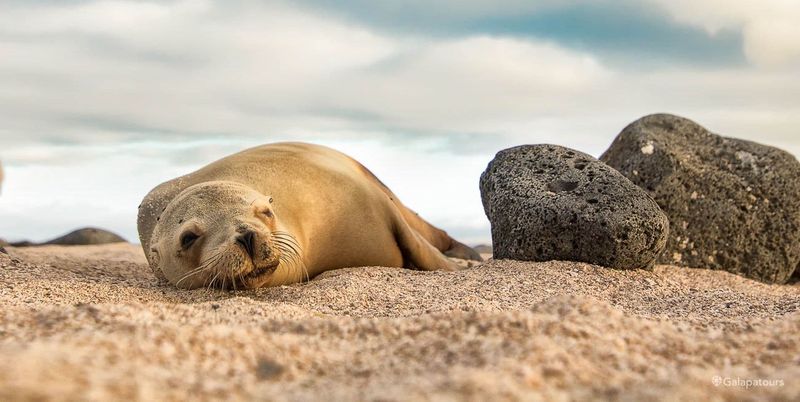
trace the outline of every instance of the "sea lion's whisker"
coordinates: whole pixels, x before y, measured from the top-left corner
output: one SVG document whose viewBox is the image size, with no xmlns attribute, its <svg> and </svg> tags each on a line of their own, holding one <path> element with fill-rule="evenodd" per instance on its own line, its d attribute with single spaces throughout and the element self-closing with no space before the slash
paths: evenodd
<svg viewBox="0 0 800 402">
<path fill-rule="evenodd" d="M 230 276 L 231 284 L 232 286 L 234 291 L 237 291 L 237 282 L 235 276 L 234 278 L 235 273 L 234 272 L 230 272 L 229 278 Z"/>
<path fill-rule="evenodd" d="M 281 246 L 284 248 L 281 250 L 287 254 L 294 255 L 298 253 L 298 251 L 291 246 L 291 245 L 284 242 L 276 239 L 275 241 L 276 245 Z"/>
<path fill-rule="evenodd" d="M 290 246 L 282 240 L 276 239 L 275 238 L 274 242 L 277 247 L 281 252 L 281 257 L 285 256 L 290 255 L 293 253 Z"/>
<path fill-rule="evenodd" d="M 234 256 L 227 256 L 224 265 L 224 269 L 219 269 L 219 272 L 223 274 L 222 277 L 221 289 L 224 290 L 228 279 L 232 279 L 230 269 L 230 267 L 235 266 L 240 266 L 243 261 L 241 259 L 238 255 Z"/>
<path fill-rule="evenodd" d="M 285 246 L 288 248 L 296 255 L 300 254 L 299 246 L 296 245 L 296 243 L 293 243 L 289 240 L 281 237 L 277 237 L 274 239 L 275 243 L 286 245 Z"/>
<path fill-rule="evenodd" d="M 187 279 L 192 276 L 201 273 L 204 269 L 206 267 L 201 266 L 199 267 L 194 269 L 185 274 L 175 283 L 176 287 L 179 287 L 179 285 L 183 280 Z"/>
<path fill-rule="evenodd" d="M 276 231 L 272 232 L 274 235 L 286 238 L 291 240 L 296 243 L 297 241 L 292 234 L 289 233 L 284 231 Z"/>
<path fill-rule="evenodd" d="M 307 268 L 305 264 L 300 257 L 296 255 L 296 263 L 299 264 L 302 269 L 305 276 L 306 281 L 308 281 L 310 280 L 310 276 Z"/>
<path fill-rule="evenodd" d="M 310 280 L 310 275 L 306 266 L 302 260 L 297 250 L 288 243 L 276 239 L 276 245 L 281 252 L 280 260 L 290 267 L 291 271 L 293 272 L 299 269 L 302 270 L 301 274 L 305 276 L 306 281 Z"/>
<path fill-rule="evenodd" d="M 202 273 L 205 270 L 195 270 L 185 275 L 178 280 L 175 284 L 176 287 L 179 287 L 180 283 L 185 280 L 192 276 Z"/>
<path fill-rule="evenodd" d="M 199 272 L 208 267 L 203 264 L 199 265 L 199 266 L 183 275 L 180 280 L 182 280 L 190 276 Z"/>
<path fill-rule="evenodd" d="M 275 241 L 276 248 L 280 251 L 279 257 L 279 264 L 282 264 L 288 268 L 286 269 L 291 269 L 291 261 L 289 257 L 291 253 L 288 249 L 288 246 L 281 242 Z"/>
<path fill-rule="evenodd" d="M 221 252 L 216 252 L 204 260 L 200 263 L 198 268 L 206 268 L 214 264 L 222 258 L 223 256 Z"/>
<path fill-rule="evenodd" d="M 290 247 L 292 251 L 291 256 L 295 260 L 295 264 L 299 264 L 305 274 L 306 281 L 310 280 L 310 275 L 308 271 L 307 267 L 301 257 L 300 258 L 302 248 L 300 247 L 299 243 L 295 237 L 289 233 L 281 231 L 276 231 L 277 237 L 281 242 L 286 242 Z"/>
<path fill-rule="evenodd" d="M 224 253 L 217 251 L 210 256 L 201 262 L 200 267 L 204 267 L 207 268 L 216 265 L 218 261 L 224 257 Z"/>
<path fill-rule="evenodd" d="M 290 244 L 291 244 L 296 248 L 300 248 L 298 242 L 294 238 L 284 235 L 275 235 L 274 237 L 275 239 L 279 239 L 285 241 Z"/>
<path fill-rule="evenodd" d="M 175 284 L 177 287 L 182 281 L 187 279 L 192 276 L 202 273 L 202 272 L 211 268 L 223 257 L 222 253 L 216 252 L 207 258 L 196 268 L 183 275 Z"/>
<path fill-rule="evenodd" d="M 217 272 L 212 278 L 208 285 L 207 291 L 210 292 L 215 282 L 220 274 L 220 273 L 218 270 Z"/>
<path fill-rule="evenodd" d="M 289 271 L 290 275 L 295 271 L 295 267 L 292 259 L 291 258 L 291 252 L 288 248 L 288 246 L 280 242 L 276 242 L 276 246 L 281 250 L 281 254 L 280 259 L 282 260 Z"/>
<path fill-rule="evenodd" d="M 296 253 L 301 248 L 297 240 L 291 234 L 284 232 L 276 231 L 278 232 L 274 232 L 275 238 L 281 240 L 285 241 L 290 244 L 293 245 L 293 250 L 294 248 Z"/>
</svg>

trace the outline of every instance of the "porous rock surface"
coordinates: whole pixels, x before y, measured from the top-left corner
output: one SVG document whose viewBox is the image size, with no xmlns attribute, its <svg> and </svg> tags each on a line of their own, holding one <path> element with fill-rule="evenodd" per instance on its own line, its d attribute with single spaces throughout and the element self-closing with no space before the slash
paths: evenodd
<svg viewBox="0 0 800 402">
<path fill-rule="evenodd" d="M 586 262 L 613 268 L 631 269 L 652 267 L 665 244 L 669 228 L 667 218 L 650 196 L 615 170 L 587 154 L 555 145 L 525 145 L 504 150 L 498 153 L 481 176 L 480 185 L 485 212 L 491 223 L 495 258 L 531 261 L 565 260 Z"/>
<path fill-rule="evenodd" d="M 632 123 L 622 131 L 601 159 L 650 193 L 669 217 L 671 224 L 671 232 L 666 249 L 658 261 L 681 266 L 720 269 L 770 283 L 785 283 L 800 264 L 800 164 L 794 156 L 779 149 L 748 141 L 723 137 L 712 133 L 691 120 L 668 114 L 657 114 L 644 117 Z"/>
</svg>

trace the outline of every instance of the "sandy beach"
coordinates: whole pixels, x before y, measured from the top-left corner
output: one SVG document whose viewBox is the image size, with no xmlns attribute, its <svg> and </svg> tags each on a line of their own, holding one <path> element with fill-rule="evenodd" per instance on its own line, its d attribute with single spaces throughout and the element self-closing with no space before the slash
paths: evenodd
<svg viewBox="0 0 800 402">
<path fill-rule="evenodd" d="M 559 400 L 598 398 L 625 400 L 788 400 L 800 398 L 800 285 L 767 285 L 719 271 L 657 266 L 654 271 L 619 271 L 573 262 L 528 263 L 496 260 L 457 272 L 428 272 L 376 267 L 331 271 L 303 284 L 250 291 L 185 291 L 157 283 L 136 244 L 95 246 L 17 248 L 0 257 L 0 400 L 213 400 Z"/>
</svg>

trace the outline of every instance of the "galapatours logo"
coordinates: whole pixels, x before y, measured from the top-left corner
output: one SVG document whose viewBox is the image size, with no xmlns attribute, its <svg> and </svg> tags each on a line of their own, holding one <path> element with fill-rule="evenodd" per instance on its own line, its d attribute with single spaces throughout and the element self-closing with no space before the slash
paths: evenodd
<svg viewBox="0 0 800 402">
<path fill-rule="evenodd" d="M 758 387 L 783 387 L 785 383 L 783 379 L 771 379 L 751 378 L 729 377 L 713 376 L 712 380 L 713 386 L 738 387 L 748 389 Z"/>
</svg>

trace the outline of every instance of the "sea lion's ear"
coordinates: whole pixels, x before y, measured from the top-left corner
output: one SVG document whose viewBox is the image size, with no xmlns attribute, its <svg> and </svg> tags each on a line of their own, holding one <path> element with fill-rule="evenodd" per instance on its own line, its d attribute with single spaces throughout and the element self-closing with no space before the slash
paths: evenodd
<svg viewBox="0 0 800 402">
<path fill-rule="evenodd" d="M 271 196 L 266 197 L 268 198 L 268 201 L 271 205 L 273 202 L 273 197 Z"/>
<path fill-rule="evenodd" d="M 147 259 L 151 268 L 151 269 L 156 277 L 163 281 L 167 280 L 160 267 L 160 256 L 158 244 L 156 242 L 152 242 L 149 250 L 147 254 Z"/>
<path fill-rule="evenodd" d="M 154 245 L 152 245 L 149 251 L 148 255 L 148 259 L 152 268 L 155 270 L 158 269 L 158 266 L 160 262 L 160 257 L 158 249 L 159 248 Z"/>
<path fill-rule="evenodd" d="M 158 239 L 154 238 L 150 240 L 150 248 L 147 252 L 147 260 L 150 264 L 150 269 L 152 269 L 154 274 L 160 279 L 165 279 L 164 274 L 161 270 L 160 266 L 161 264 L 161 256 L 159 251 L 161 248 Z"/>
</svg>

